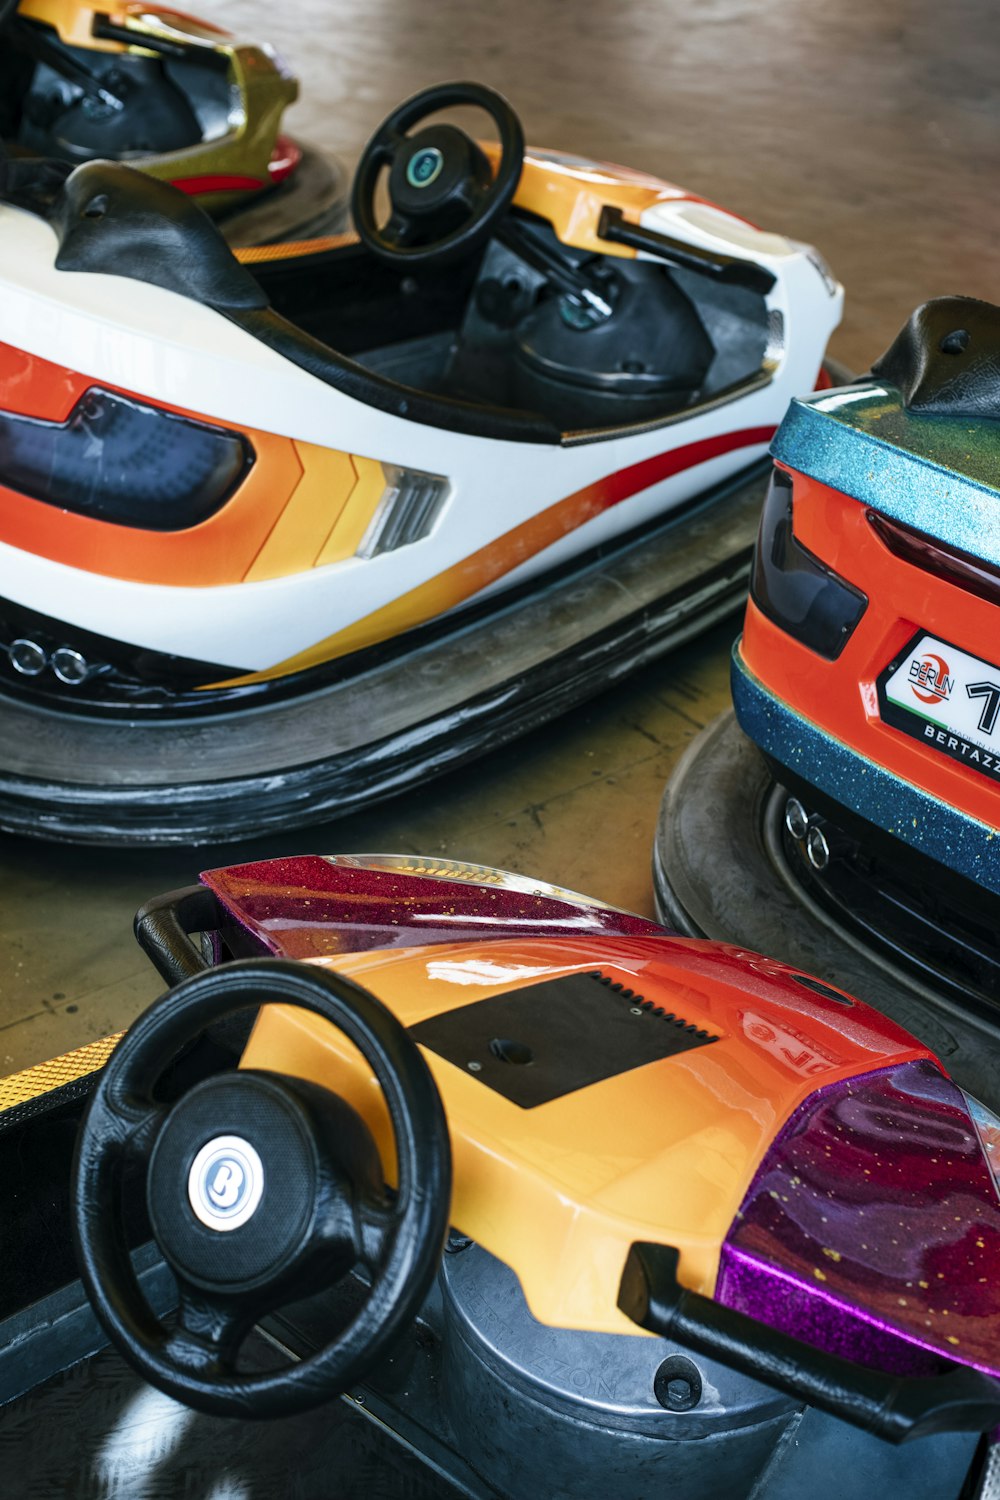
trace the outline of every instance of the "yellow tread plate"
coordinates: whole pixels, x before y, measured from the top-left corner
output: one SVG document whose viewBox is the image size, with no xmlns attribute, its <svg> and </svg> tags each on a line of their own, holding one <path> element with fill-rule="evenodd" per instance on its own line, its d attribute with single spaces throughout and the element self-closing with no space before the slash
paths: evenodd
<svg viewBox="0 0 1000 1500">
<path fill-rule="evenodd" d="M 0 1113 L 29 1102 L 103 1068 L 123 1033 L 117 1033 L 102 1038 L 42 1063 L 0 1079 Z"/>
</svg>

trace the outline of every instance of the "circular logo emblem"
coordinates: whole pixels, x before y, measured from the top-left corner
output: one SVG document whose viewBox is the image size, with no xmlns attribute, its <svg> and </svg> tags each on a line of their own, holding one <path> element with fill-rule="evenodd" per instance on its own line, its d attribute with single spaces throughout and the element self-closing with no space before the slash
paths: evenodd
<svg viewBox="0 0 1000 1500">
<path fill-rule="evenodd" d="M 947 700 L 950 696 L 954 680 L 950 675 L 948 665 L 941 656 L 927 653 L 911 662 L 910 669 L 911 687 L 916 697 L 925 703 L 932 704 Z"/>
<path fill-rule="evenodd" d="M 237 1229 L 250 1219 L 259 1205 L 264 1185 L 263 1165 L 257 1152 L 249 1142 L 237 1136 L 220 1136 L 211 1140 L 199 1150 L 190 1168 L 188 1179 L 188 1194 L 192 1209 L 201 1223 L 214 1230 L 222 1232 Z"/>
<path fill-rule="evenodd" d="M 413 155 L 406 168 L 406 178 L 409 184 L 416 188 L 423 188 L 434 182 L 439 175 L 444 165 L 443 153 L 437 147 L 425 147 Z"/>
</svg>

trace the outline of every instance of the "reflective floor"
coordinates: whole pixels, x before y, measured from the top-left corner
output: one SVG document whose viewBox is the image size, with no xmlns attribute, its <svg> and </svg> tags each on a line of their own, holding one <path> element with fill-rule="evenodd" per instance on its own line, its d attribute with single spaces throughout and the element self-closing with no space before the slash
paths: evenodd
<svg viewBox="0 0 1000 1500">
<path fill-rule="evenodd" d="M 294 130 L 353 163 L 361 144 L 395 103 L 420 87 L 451 77 L 476 77 L 504 91 L 522 116 L 529 141 L 616 160 L 672 178 L 755 221 L 817 244 L 847 288 L 846 317 L 831 352 L 860 370 L 882 351 L 918 301 L 945 292 L 1000 296 L 995 185 L 1000 178 L 1000 14 L 991 0 L 944 7 L 934 0 L 829 0 L 821 7 L 790 0 L 615 0 L 614 4 L 508 0 L 475 7 L 449 0 L 298 0 L 279 8 L 254 0 L 199 0 L 193 9 L 240 30 L 272 39 L 302 77 L 303 97 L 290 119 Z M 201 868 L 237 859 L 301 850 L 394 849 L 443 853 L 534 873 L 647 913 L 652 910 L 649 851 L 662 784 L 692 736 L 728 703 L 728 651 L 739 624 L 737 618 L 580 711 L 422 792 L 335 823 L 240 847 L 137 853 L 65 848 L 0 836 L 0 1069 L 9 1072 L 123 1026 L 160 988 L 130 936 L 132 912 L 145 897 L 191 881 Z"/>
</svg>

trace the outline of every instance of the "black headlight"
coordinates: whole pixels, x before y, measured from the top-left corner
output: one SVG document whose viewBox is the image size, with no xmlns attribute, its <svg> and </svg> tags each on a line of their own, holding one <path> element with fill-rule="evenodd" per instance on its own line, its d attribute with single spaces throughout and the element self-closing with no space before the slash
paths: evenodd
<svg viewBox="0 0 1000 1500">
<path fill-rule="evenodd" d="M 829 661 L 837 658 L 862 617 L 869 601 L 866 595 L 831 570 L 797 540 L 792 531 L 793 489 L 791 477 L 781 469 L 775 469 L 765 498 L 751 576 L 751 597 L 759 609 L 780 628 Z"/>
<path fill-rule="evenodd" d="M 245 437 L 231 430 L 196 421 L 96 387 L 86 392 L 63 423 L 0 412 L 0 484 L 65 510 L 119 524 L 155 531 L 179 531 L 201 523 L 222 506 L 254 459 Z"/>
</svg>

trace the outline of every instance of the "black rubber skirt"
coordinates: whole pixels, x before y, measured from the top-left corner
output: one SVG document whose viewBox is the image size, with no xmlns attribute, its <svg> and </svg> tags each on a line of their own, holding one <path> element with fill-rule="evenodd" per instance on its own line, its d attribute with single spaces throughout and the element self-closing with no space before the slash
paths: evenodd
<svg viewBox="0 0 1000 1500">
<path fill-rule="evenodd" d="M 42 838 L 100 844 L 165 845 L 239 839 L 328 819 L 402 791 L 544 724 L 742 607 L 762 497 L 771 465 L 765 460 L 701 498 L 683 514 L 555 576 L 436 622 L 434 629 L 401 636 L 377 657 L 348 658 L 335 680 L 319 685 L 305 672 L 298 695 L 199 717 L 107 718 L 57 711 L 0 694 L 0 828 Z"/>
<path fill-rule="evenodd" d="M 654 849 L 653 873 L 658 914 L 665 924 L 686 935 L 712 938 L 755 950 L 796 966 L 849 992 L 897 1021 L 933 1050 L 959 1084 L 996 1109 L 1000 1104 L 1000 1007 L 941 993 L 917 974 L 908 973 L 884 951 L 844 925 L 812 898 L 783 849 L 782 825 L 788 793 L 774 782 L 761 754 L 740 729 L 732 710 L 711 723 L 689 746 L 668 783 L 660 810 Z"/>
</svg>

